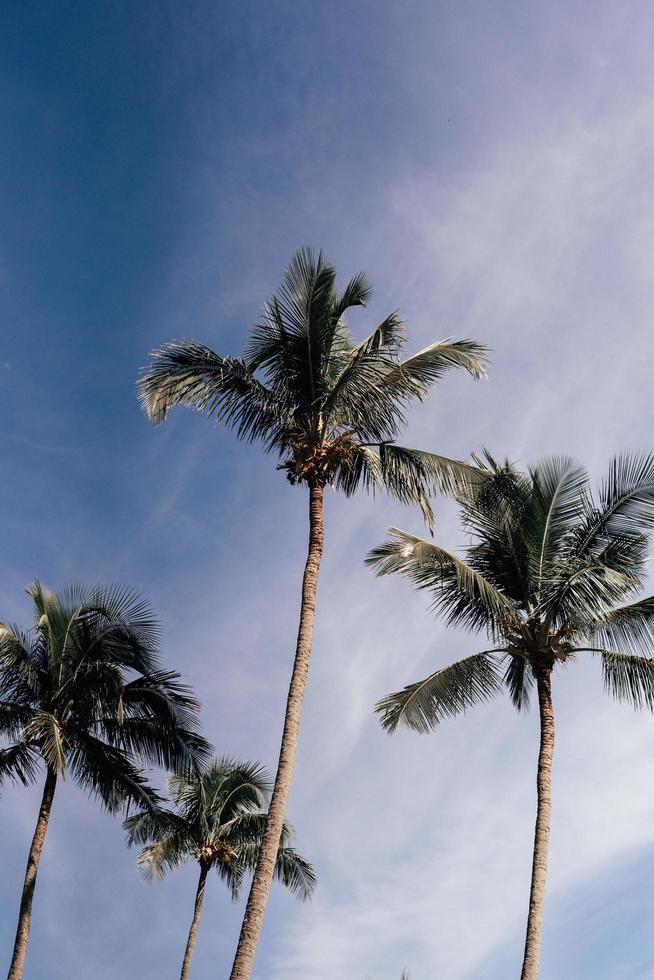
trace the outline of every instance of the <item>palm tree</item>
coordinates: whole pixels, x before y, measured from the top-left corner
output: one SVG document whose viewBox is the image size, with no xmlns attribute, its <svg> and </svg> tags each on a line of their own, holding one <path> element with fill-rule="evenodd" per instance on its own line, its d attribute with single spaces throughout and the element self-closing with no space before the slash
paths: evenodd
<svg viewBox="0 0 654 980">
<path fill-rule="evenodd" d="M 174 809 L 146 809 L 129 817 L 124 823 L 130 844 L 146 845 L 137 859 L 140 869 L 147 879 L 163 877 L 167 871 L 193 859 L 198 862 L 199 872 L 194 909 L 179 980 L 187 980 L 195 945 L 208 873 L 213 867 L 229 888 L 232 899 L 236 901 L 245 874 L 255 867 L 265 825 L 264 802 L 270 790 L 270 778 L 258 763 L 239 763 L 225 757 L 218 760 L 202 775 L 174 775 L 169 778 L 169 789 Z M 304 899 L 310 896 L 316 881 L 313 867 L 288 844 L 292 836 L 292 829 L 285 821 L 275 867 L 275 876 L 290 890 Z"/>
<path fill-rule="evenodd" d="M 138 766 L 139 759 L 170 768 L 196 766 L 211 750 L 197 730 L 197 703 L 187 688 L 178 683 L 178 674 L 161 669 L 157 652 L 160 629 L 147 604 L 132 592 L 119 588 L 91 589 L 75 586 L 57 595 L 47 590 L 37 581 L 27 590 L 34 603 L 35 625 L 27 631 L 5 625 L 0 628 L 0 733 L 9 744 L 0 749 L 0 780 L 7 777 L 27 785 L 35 781 L 42 764 L 46 774 L 42 800 L 27 862 L 14 948 L 7 980 L 22 979 L 30 927 L 32 901 L 38 869 L 58 778 L 69 774 L 112 814 L 130 803 L 155 807 L 159 798 L 148 786 Z"/>
<path fill-rule="evenodd" d="M 394 440 L 404 425 L 408 403 L 426 398 L 430 388 L 450 368 L 462 368 L 478 378 L 485 372 L 485 348 L 472 340 L 442 341 L 402 361 L 405 331 L 397 313 L 390 314 L 366 339 L 355 345 L 344 321 L 346 310 L 366 304 L 372 291 L 364 274 L 356 275 L 340 294 L 335 287 L 335 268 L 307 247 L 293 255 L 278 293 L 268 301 L 259 323 L 254 326 L 243 358 L 225 357 L 192 340 L 173 341 L 155 351 L 138 384 L 141 403 L 153 423 L 162 422 L 171 406 L 189 405 L 233 429 L 245 442 L 261 441 L 265 450 L 276 454 L 291 484 L 307 486 L 309 499 L 309 543 L 303 581 L 297 643 L 286 708 L 278 766 L 259 858 L 251 887 L 230 980 L 248 980 L 251 971 L 274 870 L 293 771 L 302 702 L 310 661 L 318 574 L 323 548 L 323 491 L 328 482 L 349 496 L 361 487 L 369 491 L 384 488 L 404 502 L 419 505 L 431 530 L 432 514 L 427 495 L 436 487 L 450 490 L 476 473 L 474 468 L 447 458 L 396 446 Z"/>
<path fill-rule="evenodd" d="M 463 527 L 472 539 L 463 559 L 436 545 L 394 528 L 392 539 L 372 552 L 367 559 L 379 575 L 399 573 L 433 596 L 433 608 L 448 624 L 486 635 L 492 645 L 386 697 L 377 705 L 383 727 L 392 733 L 401 723 L 421 733 L 431 730 L 442 721 L 494 696 L 505 686 L 517 710 L 528 707 L 530 690 L 535 682 L 540 714 L 540 746 L 537 775 L 537 810 L 528 919 L 521 980 L 534 980 L 538 976 L 551 809 L 551 770 L 554 740 L 554 721 L 551 686 L 553 669 L 586 655 L 600 657 L 606 691 L 636 708 L 654 707 L 654 597 L 636 599 L 644 580 L 650 529 L 654 523 L 654 455 L 623 455 L 613 460 L 597 497 L 592 494 L 586 470 L 569 458 L 542 458 L 524 474 L 508 463 L 499 466 L 490 456 L 484 461 L 492 475 L 459 494 Z"/>
</svg>

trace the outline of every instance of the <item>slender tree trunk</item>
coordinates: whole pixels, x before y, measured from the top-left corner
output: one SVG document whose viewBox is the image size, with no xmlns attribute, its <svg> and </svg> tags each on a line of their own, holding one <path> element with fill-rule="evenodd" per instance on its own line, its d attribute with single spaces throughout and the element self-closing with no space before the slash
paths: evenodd
<svg viewBox="0 0 654 980">
<path fill-rule="evenodd" d="M 302 702 L 309 668 L 315 613 L 317 584 L 324 539 L 323 514 L 323 485 L 311 485 L 309 495 L 309 546 L 302 587 L 301 607 L 295 659 L 289 689 L 277 772 L 258 860 L 249 895 L 231 974 L 229 980 L 249 980 L 274 872 L 294 766 Z"/>
<path fill-rule="evenodd" d="M 539 702 L 540 722 L 540 746 L 537 776 L 537 815 L 535 829 L 529 909 L 521 980 L 537 980 L 539 972 L 542 924 L 550 831 L 551 807 L 551 772 L 555 733 L 551 689 L 551 666 L 535 668 Z"/>
<path fill-rule="evenodd" d="M 12 958 L 7 980 L 22 980 L 30 930 L 32 902 L 39 862 L 48 824 L 55 791 L 57 777 L 56 772 L 48 767 L 40 809 L 28 857 L 20 905 L 18 923 Z"/>
<path fill-rule="evenodd" d="M 200 919 L 204 895 L 207 874 L 210 867 L 202 862 L 196 894 L 193 917 L 189 932 L 180 976 L 180 980 L 188 980 L 191 962 L 195 946 Z"/>
</svg>

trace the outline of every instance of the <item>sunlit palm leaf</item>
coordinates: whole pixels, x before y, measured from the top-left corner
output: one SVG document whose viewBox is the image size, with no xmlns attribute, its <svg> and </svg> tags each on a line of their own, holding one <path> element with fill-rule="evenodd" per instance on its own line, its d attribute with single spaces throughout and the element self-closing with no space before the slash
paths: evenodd
<svg viewBox="0 0 654 980">
<path fill-rule="evenodd" d="M 478 653 L 435 672 L 423 680 L 409 685 L 401 691 L 386 696 L 376 706 L 376 711 L 381 714 L 381 724 L 385 730 L 392 732 L 401 724 L 421 733 L 430 731 L 446 718 L 455 716 L 468 708 L 488 700 L 495 696 L 501 688 L 500 658 L 484 653 Z"/>
<path fill-rule="evenodd" d="M 369 553 L 366 563 L 374 567 L 376 575 L 403 574 L 417 587 L 431 592 L 434 609 L 444 611 L 447 623 L 465 623 L 469 628 L 478 630 L 485 629 L 492 635 L 496 634 L 505 620 L 515 621 L 516 605 L 463 560 L 440 546 L 395 528 L 391 528 L 392 539 Z"/>
</svg>

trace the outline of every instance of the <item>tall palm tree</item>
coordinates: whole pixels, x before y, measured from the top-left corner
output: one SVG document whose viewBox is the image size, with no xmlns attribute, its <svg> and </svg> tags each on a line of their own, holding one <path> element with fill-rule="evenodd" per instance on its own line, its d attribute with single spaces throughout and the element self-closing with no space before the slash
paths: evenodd
<svg viewBox="0 0 654 980">
<path fill-rule="evenodd" d="M 129 803 L 155 807 L 159 798 L 148 786 L 138 764 L 142 760 L 169 768 L 196 766 L 211 749 L 198 733 L 196 716 L 198 705 L 188 688 L 178 683 L 178 674 L 161 669 L 157 651 L 160 629 L 147 604 L 132 592 L 119 588 L 92 589 L 75 586 L 57 595 L 47 590 L 37 581 L 27 590 L 34 603 L 35 625 L 27 631 L 5 625 L 0 628 L 0 734 L 6 742 L 0 749 L 0 780 L 8 777 L 25 785 L 34 782 L 42 765 L 46 775 L 42 800 L 27 862 L 16 935 L 8 980 L 19 980 L 23 975 L 31 918 L 31 909 L 38 868 L 58 779 L 68 774 L 113 814 Z"/>
<path fill-rule="evenodd" d="M 265 825 L 264 805 L 271 788 L 270 777 L 258 763 L 239 763 L 225 757 L 218 760 L 202 775 L 174 775 L 169 778 L 169 789 L 174 809 L 146 809 L 129 817 L 124 823 L 130 844 L 146 845 L 139 856 L 138 864 L 145 878 L 162 878 L 167 871 L 191 860 L 197 861 L 199 870 L 194 909 L 179 980 L 188 980 L 200 919 L 207 877 L 211 868 L 215 869 L 230 890 L 232 899 L 236 900 L 245 874 L 255 867 Z M 293 829 L 285 821 L 274 874 L 290 890 L 304 899 L 310 896 L 316 881 L 313 867 L 289 845 Z"/>
<path fill-rule="evenodd" d="M 499 466 L 490 456 L 484 461 L 492 475 L 459 494 L 463 527 L 472 540 L 463 558 L 406 532 L 392 529 L 393 538 L 372 552 L 367 559 L 379 575 L 400 573 L 433 596 L 433 608 L 448 624 L 486 635 L 492 645 L 384 698 L 377 706 L 383 727 L 392 732 L 401 723 L 421 733 L 433 729 L 442 721 L 494 696 L 505 686 L 517 710 L 528 707 L 530 689 L 535 683 L 540 713 L 540 746 L 537 775 L 537 810 L 529 907 L 521 980 L 534 980 L 538 976 L 551 812 L 551 770 L 554 740 L 552 677 L 554 669 L 586 655 L 600 658 L 606 691 L 636 708 L 654 707 L 654 597 L 637 598 L 644 581 L 650 529 L 654 523 L 654 455 L 623 455 L 613 460 L 597 497 L 591 491 L 587 471 L 573 460 L 561 457 L 541 459 L 524 474 L 508 463 Z"/>
<path fill-rule="evenodd" d="M 259 858 L 251 887 L 230 980 L 247 980 L 251 971 L 274 870 L 293 771 L 301 709 L 311 651 L 318 574 L 323 548 L 323 492 L 327 482 L 351 496 L 360 486 L 368 490 L 385 489 L 404 502 L 419 505 L 431 529 L 432 514 L 427 496 L 435 486 L 450 490 L 476 472 L 473 468 L 447 458 L 398 446 L 393 442 L 404 425 L 408 403 L 425 399 L 431 386 L 449 369 L 462 368 L 478 378 L 485 372 L 485 348 L 472 340 L 438 342 L 403 360 L 404 328 L 397 313 L 390 314 L 363 342 L 354 343 L 344 320 L 347 309 L 367 304 L 372 289 L 363 273 L 354 277 L 340 293 L 335 288 L 335 269 L 320 255 L 305 247 L 293 255 L 278 293 L 269 300 L 259 322 L 252 328 L 243 358 L 222 356 L 192 340 L 173 341 L 155 351 L 139 382 L 140 401 L 153 422 L 162 422 L 171 406 L 188 405 L 235 429 L 238 437 L 248 442 L 261 441 L 265 450 L 276 454 L 291 484 L 304 484 L 309 495 L 309 543 L 303 581 L 296 651 L 288 694 L 278 766 Z"/>
</svg>

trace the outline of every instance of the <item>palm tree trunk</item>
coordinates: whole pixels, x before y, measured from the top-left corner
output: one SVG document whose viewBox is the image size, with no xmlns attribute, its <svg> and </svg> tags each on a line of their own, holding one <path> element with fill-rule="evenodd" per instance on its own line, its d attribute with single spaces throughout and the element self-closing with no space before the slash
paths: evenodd
<svg viewBox="0 0 654 980">
<path fill-rule="evenodd" d="M 301 710 L 311 654 L 318 577 L 324 538 L 323 513 L 323 485 L 310 485 L 309 498 L 309 545 L 303 580 L 300 617 L 295 658 L 289 689 L 277 772 L 256 868 L 253 878 L 231 974 L 229 980 L 249 980 L 274 872 L 294 766 Z"/>
<path fill-rule="evenodd" d="M 22 980 L 30 930 L 32 902 L 39 862 L 49 820 L 56 784 L 57 776 L 55 771 L 48 767 L 40 809 L 28 857 L 20 905 L 18 923 L 12 958 L 7 980 Z"/>
<path fill-rule="evenodd" d="M 200 874 L 196 894 L 193 917 L 189 932 L 180 976 L 180 980 L 188 980 L 191 962 L 195 946 L 200 919 L 204 895 L 206 879 L 209 868 L 207 864 L 201 864 Z"/>
<path fill-rule="evenodd" d="M 540 746 L 537 776 L 537 815 L 535 829 L 529 911 L 521 980 L 537 980 L 539 972 L 542 923 L 550 831 L 551 807 L 551 772 L 555 733 L 551 689 L 551 666 L 539 667 L 534 670 L 536 678 L 539 702 L 540 722 Z"/>
</svg>

